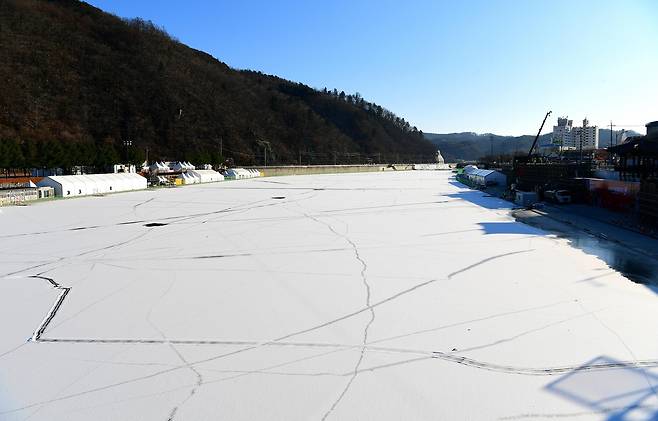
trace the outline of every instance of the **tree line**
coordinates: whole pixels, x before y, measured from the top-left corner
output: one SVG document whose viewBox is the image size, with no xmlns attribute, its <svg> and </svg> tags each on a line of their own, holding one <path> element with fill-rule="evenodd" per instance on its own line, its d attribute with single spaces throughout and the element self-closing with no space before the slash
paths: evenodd
<svg viewBox="0 0 658 421">
<path fill-rule="evenodd" d="M 96 167 L 100 169 L 104 169 L 119 161 L 119 153 L 111 142 L 105 142 L 98 145 L 92 142 L 63 142 L 56 140 L 37 141 L 9 139 L 0 139 L 0 168 L 6 176 L 17 170 L 61 168 L 70 173 L 74 166 Z"/>
<path fill-rule="evenodd" d="M 380 118 L 390 121 L 398 128 L 404 132 L 420 136 L 424 136 L 422 130 L 418 130 L 416 126 L 411 126 L 411 124 L 403 118 L 399 117 L 393 112 L 373 102 L 369 102 L 364 99 L 359 92 L 352 94 L 347 94 L 343 91 L 338 92 L 336 88 L 329 90 L 325 87 L 322 91 L 323 94 L 332 96 L 337 99 L 354 105 L 363 109 Z"/>
</svg>

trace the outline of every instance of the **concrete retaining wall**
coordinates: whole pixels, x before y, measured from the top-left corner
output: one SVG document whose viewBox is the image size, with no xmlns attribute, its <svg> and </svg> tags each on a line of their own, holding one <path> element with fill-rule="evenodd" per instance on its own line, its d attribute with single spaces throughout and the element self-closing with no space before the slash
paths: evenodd
<svg viewBox="0 0 658 421">
<path fill-rule="evenodd" d="M 303 175 L 312 174 L 324 174 L 345 173 L 374 172 L 398 170 L 413 170 L 413 164 L 394 164 L 392 168 L 382 164 L 376 164 L 374 165 L 324 165 L 302 166 L 281 166 L 259 167 L 244 167 L 257 169 L 265 176 Z"/>
</svg>

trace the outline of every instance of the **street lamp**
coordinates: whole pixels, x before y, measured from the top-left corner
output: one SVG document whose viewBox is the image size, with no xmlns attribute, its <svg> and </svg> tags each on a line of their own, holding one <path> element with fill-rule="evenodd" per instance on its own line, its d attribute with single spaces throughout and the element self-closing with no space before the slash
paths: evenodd
<svg viewBox="0 0 658 421">
<path fill-rule="evenodd" d="M 263 147 L 264 155 L 264 166 L 267 166 L 267 153 L 268 149 L 271 153 L 271 145 L 269 141 L 258 140 L 258 138 L 256 141 L 258 145 Z"/>
<path fill-rule="evenodd" d="M 131 145 L 132 147 L 132 140 L 125 140 L 124 139 L 123 144 L 125 147 L 125 157 L 127 163 L 129 159 L 128 154 L 128 149 Z"/>
</svg>

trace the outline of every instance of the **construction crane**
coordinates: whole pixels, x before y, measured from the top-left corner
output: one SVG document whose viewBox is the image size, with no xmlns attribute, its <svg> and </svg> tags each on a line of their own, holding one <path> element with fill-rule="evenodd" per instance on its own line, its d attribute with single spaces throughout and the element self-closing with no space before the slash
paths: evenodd
<svg viewBox="0 0 658 421">
<path fill-rule="evenodd" d="M 547 119 L 552 112 L 553 111 L 548 111 L 543 121 L 535 138 L 527 156 L 527 160 L 529 161 L 531 157 L 533 151 L 536 145 L 542 130 L 544 126 Z"/>
</svg>

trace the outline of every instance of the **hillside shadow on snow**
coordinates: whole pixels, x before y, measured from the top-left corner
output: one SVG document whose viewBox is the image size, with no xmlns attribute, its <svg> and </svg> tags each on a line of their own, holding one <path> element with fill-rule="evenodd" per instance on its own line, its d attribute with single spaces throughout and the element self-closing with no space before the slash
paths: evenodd
<svg viewBox="0 0 658 421">
<path fill-rule="evenodd" d="M 521 223 L 511 221 L 509 222 L 482 222 L 478 223 L 485 235 L 486 234 L 511 234 L 532 235 L 536 235 L 540 236 L 547 235 L 547 232 L 543 231 Z"/>
<path fill-rule="evenodd" d="M 452 180 L 448 183 L 460 189 L 458 192 L 445 195 L 445 196 L 450 198 L 464 200 L 487 209 L 511 209 L 516 206 L 512 203 L 497 197 L 493 196 L 481 191 L 471 189 L 467 186 L 455 180 Z"/>
</svg>

